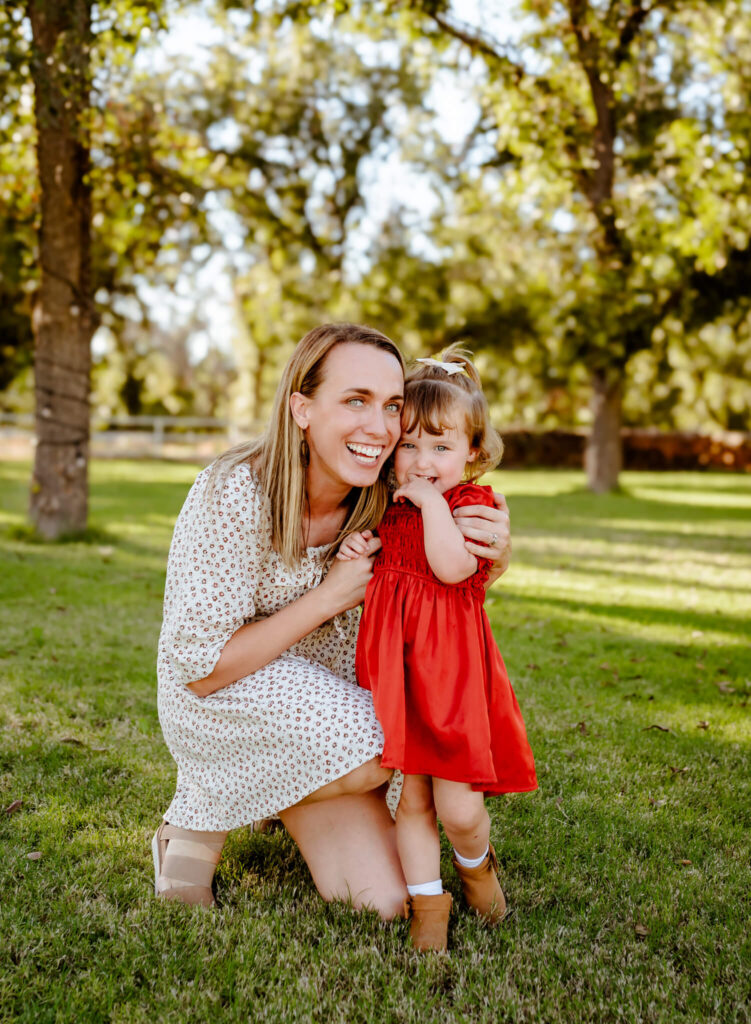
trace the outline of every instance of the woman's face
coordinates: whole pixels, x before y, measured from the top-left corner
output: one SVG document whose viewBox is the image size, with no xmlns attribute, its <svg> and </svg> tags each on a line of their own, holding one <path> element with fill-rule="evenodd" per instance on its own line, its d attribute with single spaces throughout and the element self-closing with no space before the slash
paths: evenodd
<svg viewBox="0 0 751 1024">
<path fill-rule="evenodd" d="M 292 416 L 305 432 L 310 451 L 309 473 L 319 485 L 328 483 L 336 489 L 371 486 L 374 482 L 400 436 L 400 418 L 404 383 L 401 365 L 393 355 L 372 345 L 357 343 L 346 343 L 335 346 L 327 355 L 323 368 L 323 379 L 314 397 L 309 399 L 298 393 L 290 398 Z"/>
</svg>

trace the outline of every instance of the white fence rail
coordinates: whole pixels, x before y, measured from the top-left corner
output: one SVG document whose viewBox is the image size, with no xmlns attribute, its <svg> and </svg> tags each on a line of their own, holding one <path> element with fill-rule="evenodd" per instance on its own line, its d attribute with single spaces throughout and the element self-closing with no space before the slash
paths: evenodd
<svg viewBox="0 0 751 1024">
<path fill-rule="evenodd" d="M 173 416 L 93 416 L 91 423 L 91 453 L 98 457 L 166 457 L 208 459 L 235 443 L 258 434 L 260 430 L 258 425 L 238 424 L 228 420 L 211 417 Z M 30 456 L 35 443 L 33 414 L 0 413 L 0 452 L 3 456 L 21 458 Z"/>
</svg>

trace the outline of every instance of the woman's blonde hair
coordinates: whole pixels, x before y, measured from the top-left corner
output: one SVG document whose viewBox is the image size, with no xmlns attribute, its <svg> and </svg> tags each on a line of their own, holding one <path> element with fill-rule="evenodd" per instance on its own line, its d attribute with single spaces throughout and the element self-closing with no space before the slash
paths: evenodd
<svg viewBox="0 0 751 1024">
<path fill-rule="evenodd" d="M 438 366 L 419 361 L 406 375 L 404 404 L 402 411 L 402 433 L 410 433 L 418 427 L 430 435 L 437 435 L 452 426 L 457 406 L 464 412 L 466 433 L 471 447 L 477 451 L 477 458 L 466 466 L 465 479 L 475 480 L 499 464 L 503 451 L 503 440 L 489 421 L 489 412 L 478 372 L 471 360 L 471 353 L 454 343 L 437 356 L 437 361 L 461 366 L 462 372 L 450 373 Z"/>
<path fill-rule="evenodd" d="M 254 470 L 270 503 L 272 526 L 272 545 L 289 567 L 297 566 L 304 554 L 303 521 L 307 503 L 306 480 L 306 461 L 303 454 L 304 433 L 291 416 L 289 401 L 291 395 L 297 392 L 312 398 L 322 383 L 326 358 L 334 347 L 347 343 L 372 345 L 394 356 L 404 371 L 404 360 L 395 343 L 374 328 L 348 323 L 323 324 L 308 332 L 297 345 L 284 370 L 278 386 L 268 427 L 260 438 L 239 444 L 220 455 L 212 467 L 212 480 L 217 487 L 237 465 L 246 463 Z M 389 499 L 385 478 L 379 477 L 374 484 L 365 488 L 353 488 L 350 511 L 337 539 L 331 544 L 330 553 L 341 538 L 350 533 L 374 528 L 383 516 Z"/>
</svg>

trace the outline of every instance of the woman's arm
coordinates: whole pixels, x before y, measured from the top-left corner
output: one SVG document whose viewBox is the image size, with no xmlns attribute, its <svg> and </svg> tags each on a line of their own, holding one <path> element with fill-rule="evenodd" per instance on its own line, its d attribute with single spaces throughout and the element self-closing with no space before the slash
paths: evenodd
<svg viewBox="0 0 751 1024">
<path fill-rule="evenodd" d="M 199 696 L 204 697 L 262 668 L 308 634 L 338 613 L 358 605 L 363 599 L 367 584 L 372 575 L 373 556 L 380 546 L 380 541 L 376 538 L 369 542 L 368 556 L 349 561 L 334 562 L 322 583 L 266 619 L 245 624 L 235 631 L 223 648 L 214 668 L 206 677 L 187 684 L 189 689 Z"/>
<path fill-rule="evenodd" d="M 474 573 L 477 568 L 477 558 L 466 549 L 463 535 L 457 527 L 448 504 L 443 496 L 432 483 L 423 478 L 413 477 L 395 492 L 394 498 L 405 497 L 421 509 L 426 557 L 433 572 L 443 583 L 459 583 Z"/>
<path fill-rule="evenodd" d="M 486 586 L 490 586 L 506 572 L 510 564 L 511 552 L 510 521 L 509 512 L 505 497 L 501 494 L 494 493 L 495 507 L 477 505 L 458 507 L 453 513 L 455 523 L 465 538 L 465 550 L 477 556 L 492 559 L 491 571 Z M 490 544 L 494 534 L 496 538 L 495 542 Z"/>
</svg>

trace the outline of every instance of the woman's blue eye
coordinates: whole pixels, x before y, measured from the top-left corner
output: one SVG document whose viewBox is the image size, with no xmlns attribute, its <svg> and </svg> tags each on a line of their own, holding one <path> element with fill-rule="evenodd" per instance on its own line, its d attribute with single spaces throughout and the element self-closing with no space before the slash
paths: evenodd
<svg viewBox="0 0 751 1024">
<path fill-rule="evenodd" d="M 386 407 L 387 411 L 399 414 L 401 410 L 401 407 L 399 403 L 389 403 Z"/>
<path fill-rule="evenodd" d="M 359 398 L 352 398 L 348 400 L 348 404 L 352 405 L 356 404 L 360 405 L 364 404 L 363 399 Z"/>
<path fill-rule="evenodd" d="M 435 446 L 435 447 L 437 451 L 443 452 L 448 450 L 447 446 L 441 445 L 440 445 Z"/>
</svg>

